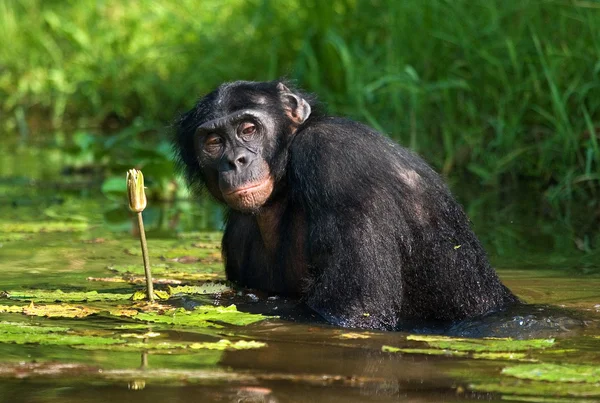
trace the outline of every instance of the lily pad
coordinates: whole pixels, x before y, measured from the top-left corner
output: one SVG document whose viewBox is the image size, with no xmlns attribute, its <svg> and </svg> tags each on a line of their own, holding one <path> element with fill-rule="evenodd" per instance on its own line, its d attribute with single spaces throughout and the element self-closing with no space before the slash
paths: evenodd
<svg viewBox="0 0 600 403">
<path fill-rule="evenodd" d="M 6 291 L 4 296 L 10 299 L 17 300 L 33 300 L 36 302 L 68 302 L 91 301 L 112 301 L 125 300 L 131 298 L 132 294 L 100 293 L 96 291 L 80 292 L 64 292 L 60 289 L 56 290 L 35 290 L 24 290 Z"/>
<path fill-rule="evenodd" d="M 515 378 L 551 382 L 564 382 L 583 383 L 596 384 L 600 388 L 600 365 L 564 364 L 541 363 L 539 364 L 521 365 L 508 367 L 502 370 L 502 374 L 511 376 Z"/>
<path fill-rule="evenodd" d="M 29 316 L 57 317 L 74 318 L 82 318 L 99 312 L 99 310 L 83 306 L 64 304 L 34 305 L 33 303 L 26 306 L 12 306 L 0 305 L 0 313 L 22 313 Z"/>
<path fill-rule="evenodd" d="M 436 349 L 429 349 L 407 348 L 401 348 L 390 346 L 385 345 L 381 347 L 383 352 L 399 353 L 412 354 L 421 354 L 428 355 L 445 356 L 462 357 L 466 357 L 469 355 L 468 352 L 463 352 L 446 350 Z"/>
<path fill-rule="evenodd" d="M 493 338 L 474 339 L 464 338 L 455 338 L 443 336 L 415 335 L 409 335 L 406 340 L 424 342 L 431 348 L 407 348 L 387 346 L 383 346 L 381 351 L 388 352 L 396 352 L 408 354 L 417 354 L 447 356 L 458 357 L 470 357 L 475 359 L 496 360 L 535 361 L 535 360 L 528 358 L 526 352 L 533 349 L 543 349 L 551 346 L 555 343 L 553 339 L 542 339 L 520 340 Z"/>
<path fill-rule="evenodd" d="M 45 334 L 55 332 L 65 332 L 71 329 L 66 327 L 50 326 L 39 326 L 27 324 L 26 323 L 2 321 L 0 324 L 0 334 L 12 333 L 13 334 Z"/>
<path fill-rule="evenodd" d="M 241 350 L 261 348 L 266 346 L 266 343 L 255 341 L 248 341 L 242 340 L 234 342 L 227 339 L 222 339 L 215 342 L 194 342 L 188 343 L 164 341 L 156 342 L 130 342 L 125 344 L 113 345 L 82 345 L 77 347 L 78 349 L 93 350 L 130 351 L 152 351 L 156 353 L 174 354 L 179 352 L 184 353 L 191 350 L 216 350 L 220 351 L 229 350 Z"/>
<path fill-rule="evenodd" d="M 166 291 L 158 290 L 154 290 L 153 294 L 155 299 L 160 300 L 168 300 L 170 297 L 170 293 Z M 142 291 L 137 291 L 131 296 L 131 300 L 135 301 L 139 301 L 146 300 L 147 296 L 147 294 L 146 290 L 140 290 Z"/>
<path fill-rule="evenodd" d="M 163 277 L 169 279 L 173 279 L 189 281 L 201 281 L 221 279 L 225 279 L 225 274 L 221 263 L 212 267 L 185 265 L 178 265 L 174 267 L 165 264 L 151 266 L 151 269 L 153 277 Z M 111 271 L 118 274 L 126 279 L 138 279 L 145 282 L 144 273 L 144 269 L 142 265 L 130 265 L 128 266 L 116 266 L 108 267 Z"/>
<path fill-rule="evenodd" d="M 471 358 L 480 359 L 495 360 L 518 361 L 538 361 L 533 359 L 528 359 L 526 353 L 510 352 L 482 352 L 480 353 L 473 353 Z"/>
<path fill-rule="evenodd" d="M 548 348 L 554 345 L 554 339 L 540 339 L 518 340 L 507 338 L 485 338 L 481 339 L 469 338 L 456 338 L 441 336 L 413 335 L 408 335 L 407 340 L 426 342 L 432 348 L 460 351 L 483 352 L 514 352 Z"/>
<path fill-rule="evenodd" d="M 208 282 L 198 286 L 181 286 L 169 287 L 169 292 L 171 295 L 180 294 L 188 294 L 192 295 L 197 294 L 201 295 L 212 294 L 219 294 L 227 292 L 232 292 L 233 290 L 225 284 Z"/>
<path fill-rule="evenodd" d="M 125 341 L 108 337 L 71 334 L 67 333 L 68 328 L 58 327 L 50 327 L 27 325 L 21 323 L 5 322 L 0 322 L 0 343 L 29 344 L 62 345 L 67 345 L 71 346 L 78 345 L 103 345 L 123 343 Z"/>
<path fill-rule="evenodd" d="M 534 396 L 539 397 L 543 396 L 552 397 L 600 397 L 600 386 L 591 384 L 556 383 L 540 382 L 527 382 L 519 381 L 510 383 L 506 382 L 474 384 L 469 385 L 469 389 L 480 392 L 497 393 L 502 394 L 503 400 L 509 400 L 509 397 L 520 396 Z"/>
<path fill-rule="evenodd" d="M 246 313 L 238 311 L 235 305 L 231 305 L 227 307 L 205 305 L 197 307 L 191 311 L 186 310 L 182 308 L 167 310 L 159 313 L 155 312 L 149 313 L 138 313 L 133 319 L 151 322 L 173 325 L 203 327 L 222 327 L 215 322 L 227 323 L 232 325 L 243 326 L 267 319 L 269 317 L 259 314 Z"/>
</svg>

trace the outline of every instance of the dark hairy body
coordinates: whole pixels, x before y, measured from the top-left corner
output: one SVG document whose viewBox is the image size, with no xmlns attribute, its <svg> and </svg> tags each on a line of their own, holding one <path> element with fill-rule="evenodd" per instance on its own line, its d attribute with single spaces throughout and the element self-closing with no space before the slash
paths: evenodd
<svg viewBox="0 0 600 403">
<path fill-rule="evenodd" d="M 488 262 L 485 252 L 470 227 L 469 220 L 440 177 L 421 158 L 365 125 L 346 119 L 328 116 L 320 112 L 318 103 L 310 96 L 279 82 L 256 83 L 242 81 L 223 85 L 203 98 L 177 121 L 175 147 L 189 182 L 199 190 L 205 188 L 218 200 L 229 207 L 223 245 L 227 277 L 237 285 L 300 298 L 309 307 L 330 322 L 341 326 L 393 330 L 407 321 L 434 321 L 447 322 L 480 316 L 519 301 L 502 283 Z"/>
</svg>

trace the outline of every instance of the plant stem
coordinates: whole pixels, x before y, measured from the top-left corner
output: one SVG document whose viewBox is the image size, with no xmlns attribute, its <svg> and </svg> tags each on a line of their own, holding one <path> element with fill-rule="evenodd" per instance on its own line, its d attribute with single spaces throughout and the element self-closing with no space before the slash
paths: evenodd
<svg viewBox="0 0 600 403">
<path fill-rule="evenodd" d="M 148 253 L 147 245 L 142 215 L 141 211 L 137 213 L 140 238 L 140 242 L 142 250 L 143 261 L 145 273 L 146 281 L 147 298 L 150 302 L 154 302 L 154 298 L 153 285 L 150 267 Z"/>
</svg>

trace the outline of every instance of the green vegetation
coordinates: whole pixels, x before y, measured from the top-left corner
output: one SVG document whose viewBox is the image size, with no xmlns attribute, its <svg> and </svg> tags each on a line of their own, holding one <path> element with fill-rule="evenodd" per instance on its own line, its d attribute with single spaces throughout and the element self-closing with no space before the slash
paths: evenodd
<svg viewBox="0 0 600 403">
<path fill-rule="evenodd" d="M 134 315 L 134 319 L 149 322 L 180 326 L 213 327 L 222 327 L 214 322 L 220 322 L 239 326 L 243 326 L 258 322 L 268 318 L 260 314 L 251 314 L 238 311 L 235 305 L 231 305 L 227 307 L 205 305 L 196 307 L 191 312 L 182 308 L 168 310 L 158 313 L 151 312 Z"/>
<path fill-rule="evenodd" d="M 80 345 L 93 345 L 91 346 L 125 343 L 125 340 L 121 340 L 108 337 L 91 336 L 66 334 L 69 329 L 65 328 L 34 326 L 8 322 L 0 322 L 0 343 L 32 344 L 69 345 L 69 346 Z"/>
<path fill-rule="evenodd" d="M 485 338 L 481 339 L 469 338 L 457 338 L 442 336 L 416 335 L 410 335 L 405 338 L 409 341 L 425 342 L 429 348 L 397 347 L 383 345 L 382 352 L 412 354 L 416 354 L 461 357 L 470 357 L 476 359 L 518 361 L 534 361 L 525 353 L 532 350 L 541 350 L 554 346 L 554 339 L 541 339 L 515 340 L 508 338 Z"/>
<path fill-rule="evenodd" d="M 0 0 L 0 100 L 0 107 L 5 116 L 5 129 L 26 139 L 32 133 L 57 129 L 78 132 L 72 137 L 57 137 L 57 142 L 87 156 L 88 161 L 105 164 L 115 174 L 125 166 L 143 167 L 147 177 L 165 193 L 172 175 L 167 145 L 161 133 L 176 113 L 190 107 L 196 98 L 221 82 L 236 79 L 268 80 L 286 75 L 320 96 L 332 113 L 347 115 L 367 122 L 420 153 L 446 174 L 456 178 L 468 172 L 484 184 L 495 187 L 533 180 L 554 205 L 569 206 L 571 200 L 598 200 L 600 177 L 600 96 L 600 9 L 595 2 L 562 0 L 422 1 L 371 0 L 297 1 L 253 0 L 152 2 L 84 1 Z M 107 136 L 100 133 L 119 130 L 117 135 Z"/>
<path fill-rule="evenodd" d="M 126 300 L 131 298 L 131 294 L 104 293 L 106 292 L 98 293 L 97 291 L 77 292 L 64 292 L 61 290 L 16 290 L 14 291 L 3 291 L 4 297 L 14 300 L 19 300 L 41 302 L 56 302 L 54 301 L 67 302 L 94 301 L 111 301 Z"/>
<path fill-rule="evenodd" d="M 156 251 L 153 269 L 156 290 L 170 298 L 154 304 L 134 300 L 133 294 L 144 298 L 142 268 L 136 239 L 128 232 L 112 232 L 102 224 L 101 203 L 82 198 L 80 205 L 73 199 L 43 208 L 36 204 L 17 207 L 0 205 L 0 211 L 13 223 L 29 223 L 43 216 L 43 221 L 61 223 L 60 230 L 47 232 L 31 227 L 11 237 L 19 228 L 12 225 L 0 229 L 2 286 L 0 293 L 0 395 L 41 402 L 112 396 L 116 390 L 148 388 L 154 398 L 161 385 L 168 385 L 166 397 L 181 391 L 197 400 L 198 393 L 212 390 L 229 397 L 220 400 L 240 400 L 239 391 L 266 385 L 288 393 L 295 391 L 318 402 L 326 390 L 335 400 L 344 395 L 362 402 L 369 390 L 379 395 L 389 390 L 393 398 L 398 396 L 398 381 L 417 382 L 424 386 L 406 396 L 433 401 L 460 399 L 463 394 L 492 392 L 488 399 L 546 402 L 567 402 L 576 397 L 600 398 L 600 345 L 597 291 L 600 281 L 596 275 L 575 275 L 568 268 L 500 271 L 504 279 L 532 304 L 555 301 L 577 310 L 588 321 L 585 327 L 549 315 L 547 319 L 561 325 L 562 331 L 532 336 L 535 323 L 514 330 L 514 339 L 472 338 L 343 329 L 311 322 L 281 320 L 271 315 L 285 315 L 290 305 L 285 299 L 234 291 L 227 287 L 219 254 L 219 233 L 171 232 L 169 236 L 149 237 L 149 248 Z M 88 229 L 66 226 L 72 221 L 88 223 Z M 179 388 L 194 386 L 196 394 Z M 62 390 L 57 398 L 49 390 Z M 50 385 L 40 390 L 32 385 Z M 530 256 L 519 248 L 522 257 Z M 344 357 L 343 366 L 336 357 Z M 541 305 L 531 305 L 533 311 Z"/>
<path fill-rule="evenodd" d="M 545 401 L 542 396 L 563 397 L 600 397 L 600 369 L 597 365 L 583 364 L 562 364 L 541 363 L 537 364 L 523 364 L 505 367 L 502 371 L 503 377 L 494 383 L 488 382 L 475 383 L 470 385 L 471 390 L 501 393 L 504 399 L 521 401 L 520 396 L 536 396 L 541 400 L 530 400 L 534 401 Z"/>
<path fill-rule="evenodd" d="M 527 351 L 533 349 L 543 349 L 554 345 L 554 339 L 541 339 L 519 340 L 496 338 L 485 338 L 481 339 L 467 338 L 455 338 L 442 336 L 410 335 L 406 340 L 425 342 L 431 347 L 441 349 L 461 351 L 488 352 L 506 352 Z"/>
<path fill-rule="evenodd" d="M 522 365 L 504 368 L 502 372 L 503 374 L 515 377 L 520 379 L 524 379 L 553 382 L 566 382 L 600 384 L 600 367 L 591 365 L 561 364 L 556 364 L 544 363 L 540 364 Z"/>
</svg>

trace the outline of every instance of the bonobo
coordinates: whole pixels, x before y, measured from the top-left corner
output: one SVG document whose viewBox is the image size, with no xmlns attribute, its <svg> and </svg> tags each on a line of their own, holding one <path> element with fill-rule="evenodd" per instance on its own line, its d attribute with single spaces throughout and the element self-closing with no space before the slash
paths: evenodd
<svg viewBox="0 0 600 403">
<path fill-rule="evenodd" d="M 488 262 L 485 252 L 470 227 L 469 220 L 440 177 L 419 157 L 367 126 L 351 120 L 324 115 L 315 99 L 287 83 L 238 81 L 224 84 L 199 100 L 195 107 L 176 120 L 175 150 L 189 182 L 196 190 L 207 189 L 214 198 L 229 207 L 222 244 L 227 277 L 237 285 L 300 298 L 306 305 L 333 324 L 349 327 L 397 330 L 405 321 L 451 321 L 475 317 L 519 301 L 501 282 Z"/>
</svg>

